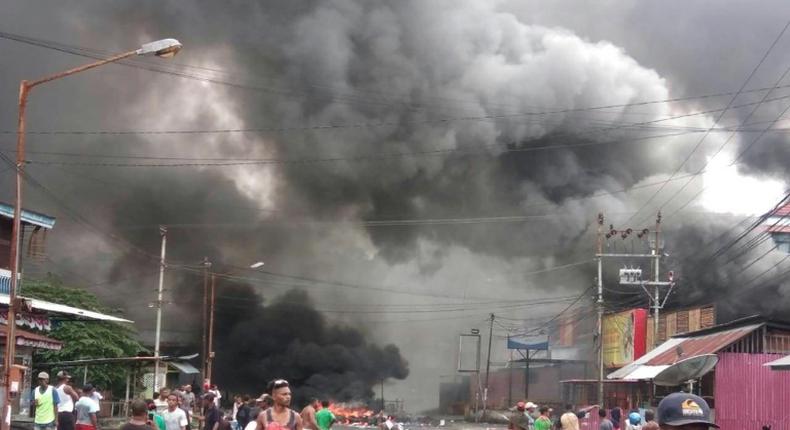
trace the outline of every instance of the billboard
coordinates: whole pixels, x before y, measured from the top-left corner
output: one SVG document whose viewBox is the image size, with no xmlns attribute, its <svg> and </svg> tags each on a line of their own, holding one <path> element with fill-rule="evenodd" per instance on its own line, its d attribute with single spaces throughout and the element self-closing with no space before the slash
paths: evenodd
<svg viewBox="0 0 790 430">
<path fill-rule="evenodd" d="M 480 359 L 481 337 L 478 333 L 473 334 L 459 334 L 458 364 L 457 371 L 463 373 L 477 373 L 480 369 Z"/>
<path fill-rule="evenodd" d="M 611 368 L 616 367 L 621 367 L 644 355 L 646 351 L 646 333 L 647 313 L 646 309 L 633 309 L 613 314 L 605 315 L 603 319 L 603 354 L 604 366 Z"/>
</svg>

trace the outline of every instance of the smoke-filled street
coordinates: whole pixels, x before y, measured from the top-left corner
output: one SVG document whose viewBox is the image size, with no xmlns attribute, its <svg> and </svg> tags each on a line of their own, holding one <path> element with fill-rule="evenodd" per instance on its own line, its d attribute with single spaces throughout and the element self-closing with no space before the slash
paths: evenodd
<svg viewBox="0 0 790 430">
<path fill-rule="evenodd" d="M 539 430 L 546 428 L 679 428 L 684 425 L 790 430 L 784 411 L 790 384 L 790 216 L 788 118 L 790 106 L 790 4 L 778 1 L 685 2 L 483 1 L 72 1 L 51 2 L 7 0 L 0 12 L 0 313 L 4 363 L 0 393 L 5 429 L 23 422 L 42 430 L 94 430 L 123 423 L 159 430 L 277 428 L 325 430 L 342 426 L 396 430 L 422 427 Z M 135 404 L 151 414 L 134 422 Z"/>
</svg>

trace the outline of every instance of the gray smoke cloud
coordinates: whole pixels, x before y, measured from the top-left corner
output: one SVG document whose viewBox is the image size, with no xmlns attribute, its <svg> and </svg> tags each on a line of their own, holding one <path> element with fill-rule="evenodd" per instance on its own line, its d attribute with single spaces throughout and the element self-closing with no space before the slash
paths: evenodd
<svg viewBox="0 0 790 430">
<path fill-rule="evenodd" d="M 170 225 L 168 254 L 174 261 L 196 263 L 208 255 L 219 267 L 244 266 L 261 259 L 272 272 L 343 281 L 344 286 L 268 278 L 256 288 L 267 302 L 295 286 L 305 290 L 328 320 L 356 326 L 377 344 L 395 343 L 411 366 L 408 380 L 386 386 L 416 409 L 435 405 L 439 375 L 453 375 L 457 332 L 484 327 L 487 312 L 513 318 L 548 318 L 566 305 L 514 308 L 486 302 L 578 295 L 594 282 L 590 265 L 535 276 L 531 272 L 592 258 L 596 214 L 602 209 L 616 228 L 650 226 L 655 208 L 685 182 L 673 180 L 651 206 L 625 223 L 657 187 L 641 187 L 668 178 L 701 136 L 697 133 L 652 139 L 647 137 L 712 126 L 714 115 L 692 116 L 639 127 L 622 126 L 726 106 L 727 98 L 580 111 L 571 110 L 736 90 L 782 25 L 728 33 L 734 26 L 696 24 L 710 8 L 658 9 L 643 4 L 607 5 L 590 13 L 608 17 L 597 20 L 562 12 L 565 4 L 551 5 L 467 2 L 286 2 L 247 4 L 151 2 L 63 2 L 56 7 L 13 1 L 0 21 L 5 31 L 114 52 L 160 37 L 178 37 L 186 47 L 172 65 L 152 60 L 148 64 L 203 78 L 196 80 L 120 66 L 89 72 L 34 91 L 28 118 L 31 130 L 277 129 L 281 131 L 192 135 L 126 135 L 30 136 L 31 160 L 84 163 L 93 165 L 30 165 L 29 171 L 94 225 L 156 255 L 159 247 L 158 224 Z M 700 244 L 711 252 L 727 240 L 719 237 L 738 221 L 724 216 L 683 212 L 666 220 L 668 264 L 684 281 L 672 301 L 678 305 L 716 301 L 723 319 L 756 312 L 778 315 L 787 300 L 762 303 L 755 294 L 730 302 L 739 285 L 782 259 L 771 252 L 742 275 L 739 268 L 771 249 L 768 241 L 730 262 L 706 260 Z M 96 292 L 134 317 L 144 334 L 150 334 L 157 262 L 82 225 L 37 190 L 28 190 L 28 206 L 59 215 L 59 224 L 51 239 L 51 255 L 77 279 L 106 282 Z M 81 63 L 81 58 L 0 40 L 6 59 L 0 72 L 0 123 L 5 131 L 15 128 L 17 82 Z M 169 338 L 196 338 L 199 328 L 200 275 L 172 267 L 166 280 L 174 305 L 168 308 L 165 325 Z M 784 134 L 771 134 L 751 150 L 739 168 L 751 174 L 786 180 Z M 325 160 L 239 166 L 143 168 L 102 166 L 95 162 L 171 163 L 166 157 L 303 160 Z M 773 24 L 779 14 L 743 3 L 718 12 L 731 21 L 743 17 Z M 727 136 L 714 132 L 678 174 L 697 172 Z M 770 86 L 785 66 L 772 58 L 749 87 Z M 476 223 L 445 222 L 414 225 L 377 225 L 372 221 L 411 219 L 454 220 L 476 218 Z M 702 189 L 696 180 L 664 209 L 670 213 Z M 646 245 L 640 242 L 611 240 L 610 249 L 633 250 Z M 533 215 L 523 222 L 483 222 L 482 218 Z M 771 103 L 754 121 L 770 119 L 785 106 Z M 749 112 L 745 107 L 727 115 L 722 124 L 736 124 Z M 107 158 L 65 157 L 35 151 L 101 154 Z M 787 286 L 773 281 L 763 290 L 785 298 Z M 733 149 L 750 143 L 746 133 L 735 138 Z M 616 285 L 616 266 L 606 273 L 607 285 Z M 158 157 L 162 160 L 113 158 L 108 155 Z M 739 104 L 759 100 L 761 93 L 740 97 Z M 494 360 L 506 359 L 499 338 Z M 450 312 L 448 303 L 458 303 L 464 311 Z M 3 187 L 0 196 L 9 201 L 10 187 Z M 9 148 L 13 136 L 5 135 L 2 148 Z M 366 287 L 387 287 L 396 294 Z"/>
</svg>

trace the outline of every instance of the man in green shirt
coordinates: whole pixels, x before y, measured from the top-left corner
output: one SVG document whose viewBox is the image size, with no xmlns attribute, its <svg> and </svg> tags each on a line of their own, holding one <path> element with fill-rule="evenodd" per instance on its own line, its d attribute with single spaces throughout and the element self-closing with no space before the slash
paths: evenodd
<svg viewBox="0 0 790 430">
<path fill-rule="evenodd" d="M 549 408 L 545 406 L 539 407 L 540 416 L 535 420 L 534 425 L 534 430 L 551 430 L 552 424 L 550 417 L 548 416 L 549 412 Z"/>
<path fill-rule="evenodd" d="M 322 408 L 315 413 L 315 419 L 318 426 L 320 430 L 329 430 L 336 420 L 336 418 L 333 413 L 329 409 L 329 401 L 325 400 L 321 401 Z"/>
</svg>

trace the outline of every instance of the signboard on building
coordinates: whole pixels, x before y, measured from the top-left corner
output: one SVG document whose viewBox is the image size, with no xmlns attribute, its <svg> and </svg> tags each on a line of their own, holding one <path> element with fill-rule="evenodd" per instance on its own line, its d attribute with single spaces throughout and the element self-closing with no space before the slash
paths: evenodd
<svg viewBox="0 0 790 430">
<path fill-rule="evenodd" d="M 605 315 L 603 319 L 603 357 L 605 368 L 621 367 L 644 355 L 646 351 L 646 333 L 647 313 L 646 309 L 633 309 L 614 314 Z"/>
</svg>

